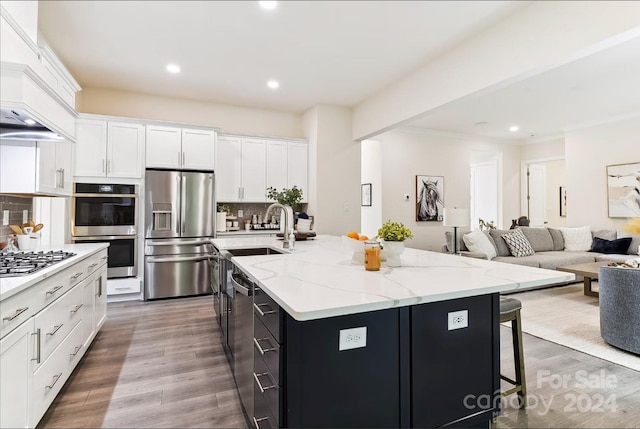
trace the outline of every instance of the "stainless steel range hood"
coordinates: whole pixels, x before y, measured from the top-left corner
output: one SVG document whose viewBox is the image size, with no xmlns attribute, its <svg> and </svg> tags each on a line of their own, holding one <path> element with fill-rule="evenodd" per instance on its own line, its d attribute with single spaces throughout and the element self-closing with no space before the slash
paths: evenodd
<svg viewBox="0 0 640 429">
<path fill-rule="evenodd" d="M 62 136 L 50 130 L 41 124 L 30 115 L 24 109 L 16 109 L 2 108 L 0 111 L 0 138 L 10 140 L 49 141 L 61 141 L 66 140 Z"/>
</svg>

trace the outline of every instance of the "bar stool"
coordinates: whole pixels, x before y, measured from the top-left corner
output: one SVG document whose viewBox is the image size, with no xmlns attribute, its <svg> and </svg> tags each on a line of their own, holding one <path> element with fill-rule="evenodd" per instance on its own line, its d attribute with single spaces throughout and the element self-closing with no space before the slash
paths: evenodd
<svg viewBox="0 0 640 429">
<path fill-rule="evenodd" d="M 511 326 L 514 358 L 515 370 L 515 380 L 501 374 L 500 378 L 515 386 L 501 393 L 503 397 L 517 392 L 519 398 L 520 408 L 526 408 L 526 385 L 524 361 L 521 322 L 521 302 L 514 298 L 510 298 L 500 297 L 500 323 L 511 321 Z"/>
</svg>

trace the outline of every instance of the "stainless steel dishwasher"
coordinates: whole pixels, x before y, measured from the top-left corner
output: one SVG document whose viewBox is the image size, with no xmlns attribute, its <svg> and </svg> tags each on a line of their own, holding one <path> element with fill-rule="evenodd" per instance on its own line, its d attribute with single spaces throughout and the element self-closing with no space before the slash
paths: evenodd
<svg viewBox="0 0 640 429">
<path fill-rule="evenodd" d="M 247 416 L 251 419 L 254 414 L 254 384 L 253 373 L 254 369 L 253 342 L 254 333 L 253 316 L 253 299 L 254 285 L 234 263 L 231 279 L 235 295 L 231 301 L 231 308 L 232 327 L 230 327 L 230 336 L 232 340 L 233 372 L 241 401 Z"/>
</svg>

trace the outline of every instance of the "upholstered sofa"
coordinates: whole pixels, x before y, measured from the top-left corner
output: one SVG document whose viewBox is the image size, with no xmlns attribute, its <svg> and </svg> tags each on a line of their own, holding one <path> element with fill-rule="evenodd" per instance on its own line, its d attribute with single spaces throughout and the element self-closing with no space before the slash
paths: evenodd
<svg viewBox="0 0 640 429">
<path fill-rule="evenodd" d="M 516 257 L 512 255 L 508 246 L 502 236 L 514 230 L 497 230 L 483 231 L 496 250 L 497 256 L 492 258 L 493 261 L 510 263 L 548 269 L 555 269 L 560 266 L 599 261 L 612 261 L 621 262 L 638 257 L 638 248 L 640 244 L 640 236 L 631 236 L 631 241 L 626 254 L 611 254 L 588 251 L 571 251 L 565 250 L 565 243 L 563 234 L 559 229 L 547 228 L 522 227 L 521 229 L 535 253 L 529 256 Z M 480 258 L 489 259 L 486 254 L 469 251 L 463 239 L 464 234 L 458 234 L 458 248 L 464 256 L 468 256 Z M 614 240 L 618 238 L 618 232 L 614 230 L 602 230 L 598 231 L 592 231 L 591 236 L 605 240 Z M 451 232 L 446 232 L 446 244 L 442 246 L 442 252 L 452 253 L 453 241 Z"/>
<path fill-rule="evenodd" d="M 599 299 L 601 336 L 609 344 L 636 354 L 640 354 L 640 269 L 612 267 L 607 266 L 599 268 Z"/>
</svg>

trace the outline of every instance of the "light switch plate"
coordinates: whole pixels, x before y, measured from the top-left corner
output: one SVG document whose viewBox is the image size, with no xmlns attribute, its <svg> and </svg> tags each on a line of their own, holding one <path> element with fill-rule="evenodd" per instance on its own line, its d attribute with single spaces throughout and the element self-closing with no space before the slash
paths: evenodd
<svg viewBox="0 0 640 429">
<path fill-rule="evenodd" d="M 352 328 L 348 329 L 340 330 L 339 341 L 339 351 L 366 347 L 366 343 L 367 327 L 359 327 L 357 328 Z"/>
</svg>

